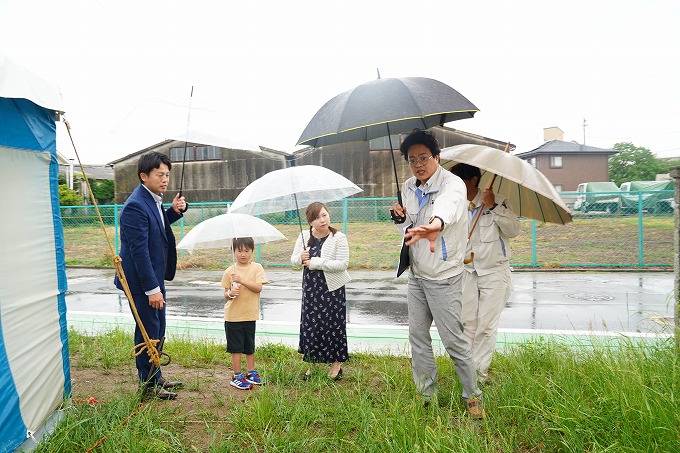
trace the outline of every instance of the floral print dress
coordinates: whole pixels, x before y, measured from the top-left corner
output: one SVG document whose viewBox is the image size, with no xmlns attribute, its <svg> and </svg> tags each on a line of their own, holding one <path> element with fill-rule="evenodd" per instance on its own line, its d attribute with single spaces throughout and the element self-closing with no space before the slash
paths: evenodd
<svg viewBox="0 0 680 453">
<path fill-rule="evenodd" d="M 310 270 L 305 267 L 303 271 L 300 337 L 298 352 L 302 354 L 305 361 L 325 363 L 340 362 L 345 362 L 349 359 L 348 352 L 346 330 L 346 299 L 344 286 L 329 293 L 323 271 L 319 270 Z M 310 257 L 320 257 L 321 247 L 328 236 L 321 238 L 313 238 L 313 244 L 309 249 Z"/>
</svg>

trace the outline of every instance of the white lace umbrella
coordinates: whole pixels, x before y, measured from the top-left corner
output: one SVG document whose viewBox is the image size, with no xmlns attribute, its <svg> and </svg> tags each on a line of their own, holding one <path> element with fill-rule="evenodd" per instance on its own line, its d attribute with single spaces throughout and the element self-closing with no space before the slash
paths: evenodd
<svg viewBox="0 0 680 453">
<path fill-rule="evenodd" d="M 284 235 L 266 221 L 247 214 L 228 213 L 213 217 L 201 222 L 192 229 L 187 234 L 177 245 L 177 249 L 184 249 L 190 252 L 197 249 L 226 248 L 232 248 L 232 241 L 236 238 L 252 237 L 256 244 L 269 242 L 277 240 L 286 239 Z"/>
<path fill-rule="evenodd" d="M 458 163 L 463 163 L 478 167 L 482 172 L 482 177 L 479 183 L 479 188 L 483 190 L 487 189 L 493 177 L 497 175 L 492 188 L 494 192 L 504 195 L 509 201 L 514 212 L 519 216 L 549 223 L 564 224 L 572 221 L 572 215 L 551 182 L 542 173 L 525 161 L 515 156 L 498 149 L 480 145 L 463 144 L 442 149 L 440 156 L 442 166 L 448 170 Z"/>
</svg>

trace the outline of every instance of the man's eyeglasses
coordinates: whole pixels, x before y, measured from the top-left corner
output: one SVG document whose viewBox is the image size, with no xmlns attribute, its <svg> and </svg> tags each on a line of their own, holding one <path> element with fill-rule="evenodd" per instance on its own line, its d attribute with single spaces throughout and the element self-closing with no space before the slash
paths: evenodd
<svg viewBox="0 0 680 453">
<path fill-rule="evenodd" d="M 431 155 L 431 156 L 419 158 L 412 159 L 408 159 L 408 164 L 413 167 L 418 166 L 423 166 L 427 164 L 429 160 L 435 157 Z"/>
</svg>

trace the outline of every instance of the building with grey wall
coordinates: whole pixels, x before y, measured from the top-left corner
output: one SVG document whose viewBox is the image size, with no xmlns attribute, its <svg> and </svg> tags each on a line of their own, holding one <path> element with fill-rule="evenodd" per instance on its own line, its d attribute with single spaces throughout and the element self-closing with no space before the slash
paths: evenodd
<svg viewBox="0 0 680 453">
<path fill-rule="evenodd" d="M 137 172 L 137 161 L 141 154 L 152 151 L 161 152 L 171 157 L 173 164 L 168 193 L 177 193 L 182 185 L 182 194 L 191 202 L 232 201 L 249 183 L 271 171 L 295 165 L 318 165 L 334 171 L 346 177 L 363 189 L 359 197 L 394 197 L 396 193 L 394 170 L 387 137 L 366 142 L 356 142 L 325 146 L 318 148 L 304 148 L 291 153 L 261 147 L 261 153 L 243 150 L 223 148 L 195 143 L 187 143 L 187 159 L 183 164 L 185 143 L 177 140 L 166 140 L 150 147 L 135 152 L 112 162 L 115 175 L 115 203 L 123 203 L 139 183 Z M 504 149 L 506 142 L 492 139 L 446 127 L 434 127 L 433 130 L 442 148 L 462 144 L 479 144 Z M 394 157 L 400 183 L 412 175 L 398 149 L 400 144 L 407 134 L 393 135 Z"/>
</svg>

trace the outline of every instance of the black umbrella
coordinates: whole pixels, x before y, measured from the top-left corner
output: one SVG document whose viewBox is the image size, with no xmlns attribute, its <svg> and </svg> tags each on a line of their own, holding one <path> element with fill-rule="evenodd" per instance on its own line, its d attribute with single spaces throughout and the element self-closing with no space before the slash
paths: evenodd
<svg viewBox="0 0 680 453">
<path fill-rule="evenodd" d="M 470 101 L 448 85 L 433 79 L 418 77 L 380 79 L 370 81 L 338 95 L 330 100 L 316 113 L 303 132 L 298 141 L 298 145 L 310 145 L 315 147 L 357 141 L 366 141 L 385 136 L 390 137 L 390 146 L 397 190 L 397 196 L 400 206 L 402 201 L 391 139 L 391 134 L 409 133 L 417 128 L 424 129 L 465 118 L 471 118 L 479 110 Z"/>
</svg>

